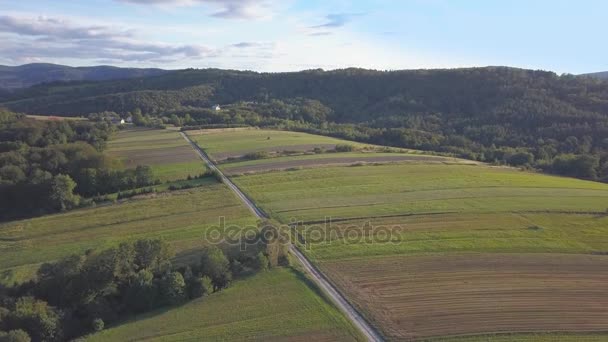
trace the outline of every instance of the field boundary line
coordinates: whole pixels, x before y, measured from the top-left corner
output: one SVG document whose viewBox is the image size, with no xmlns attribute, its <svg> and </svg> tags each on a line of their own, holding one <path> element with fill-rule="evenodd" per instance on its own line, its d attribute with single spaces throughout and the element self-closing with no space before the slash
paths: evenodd
<svg viewBox="0 0 608 342">
<path fill-rule="evenodd" d="M 346 299 L 321 271 L 311 263 L 295 244 L 290 244 L 290 250 L 310 275 L 316 284 L 321 289 L 332 299 L 334 303 L 360 331 L 369 341 L 378 342 L 385 341 L 375 328 L 371 326 L 361 313 L 352 305 Z M 255 203 L 250 199 L 226 176 L 222 172 L 212 161 L 206 153 L 184 132 L 179 132 L 183 137 L 193 148 L 212 171 L 217 172 L 221 179 L 242 201 L 252 212 L 255 216 L 261 219 L 269 219 L 268 215 L 255 205 Z"/>
</svg>

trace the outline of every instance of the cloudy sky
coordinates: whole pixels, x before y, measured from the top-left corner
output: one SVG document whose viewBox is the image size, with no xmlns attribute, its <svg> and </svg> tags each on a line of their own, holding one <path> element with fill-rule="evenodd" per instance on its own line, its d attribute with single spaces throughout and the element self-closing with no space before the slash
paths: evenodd
<svg viewBox="0 0 608 342">
<path fill-rule="evenodd" d="M 380 69 L 399 69 L 502 65 L 575 73 L 608 70 L 608 45 L 606 41 L 606 17 L 608 1 L 602 0 L 495 0 L 205 0 L 0 0 L 0 64 L 16 65 L 34 62 L 50 62 L 77 66 L 101 64 L 138 67 L 187 68 L 213 67 L 267 71 L 286 71 L 316 68 L 333 69 L 353 66 Z"/>
</svg>

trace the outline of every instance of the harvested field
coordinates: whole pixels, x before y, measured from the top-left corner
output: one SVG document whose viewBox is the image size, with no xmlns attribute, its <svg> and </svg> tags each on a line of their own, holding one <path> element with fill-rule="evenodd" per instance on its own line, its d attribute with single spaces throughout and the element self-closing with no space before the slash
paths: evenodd
<svg viewBox="0 0 608 342">
<path fill-rule="evenodd" d="M 608 331 L 608 256 L 591 255 L 537 254 L 454 254 L 422 256 L 356 259 L 322 263 L 321 267 L 349 296 L 391 340 L 407 340 L 438 336 L 511 332 L 581 331 Z"/>
<path fill-rule="evenodd" d="M 400 154 L 394 153 L 390 154 L 372 153 L 333 153 L 331 154 L 276 158 L 266 159 L 258 161 L 235 163 L 226 164 L 221 167 L 230 175 L 237 174 L 261 172 L 275 170 L 284 170 L 292 168 L 303 168 L 321 166 L 327 166 L 350 165 L 360 163 L 386 163 L 409 162 L 426 162 L 430 163 L 437 162 L 449 162 L 456 159 L 451 158 L 409 154 Z"/>
</svg>

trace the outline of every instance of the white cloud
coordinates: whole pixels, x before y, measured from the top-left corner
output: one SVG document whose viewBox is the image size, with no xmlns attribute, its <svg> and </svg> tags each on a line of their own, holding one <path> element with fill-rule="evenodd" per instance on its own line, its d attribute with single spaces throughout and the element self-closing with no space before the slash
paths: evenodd
<svg viewBox="0 0 608 342">
<path fill-rule="evenodd" d="M 273 8 L 278 1 L 274 0 L 116 0 L 122 2 L 143 5 L 174 6 L 187 6 L 206 5 L 214 8 L 215 11 L 211 14 L 213 17 L 232 19 L 253 19 L 264 18 L 272 16 Z"/>
<path fill-rule="evenodd" d="M 180 44 L 149 41 L 141 39 L 135 30 L 116 28 L 112 26 L 78 24 L 62 18 L 15 16 L 6 16 L 0 16 L 0 39 L 4 42 L 0 47 L 0 54 L 4 59 L 19 63 L 42 60 L 75 59 L 121 63 L 122 62 L 146 62 L 157 63 L 181 60 L 185 59 L 193 61 L 219 57 L 232 54 L 234 49 L 238 49 L 241 55 L 259 56 L 267 56 L 273 49 L 273 43 L 257 42 L 242 42 L 234 44 L 229 44 L 218 48 L 197 44 Z"/>
</svg>

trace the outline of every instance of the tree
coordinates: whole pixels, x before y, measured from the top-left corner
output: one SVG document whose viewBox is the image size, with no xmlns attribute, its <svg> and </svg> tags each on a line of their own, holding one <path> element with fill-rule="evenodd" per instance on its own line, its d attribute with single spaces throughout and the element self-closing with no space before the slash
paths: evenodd
<svg viewBox="0 0 608 342">
<path fill-rule="evenodd" d="M 135 270 L 149 269 L 153 272 L 160 272 L 169 269 L 171 265 L 170 259 L 172 256 L 172 252 L 170 246 L 165 241 L 148 239 L 144 239 L 134 242 L 134 248 L 135 253 L 134 262 Z"/>
<path fill-rule="evenodd" d="M 177 272 L 172 272 L 165 275 L 161 280 L 160 293 L 163 302 L 167 304 L 177 304 L 183 301 L 186 297 L 186 284 L 184 279 L 181 273 Z"/>
<path fill-rule="evenodd" d="M 269 262 L 268 258 L 263 252 L 259 252 L 256 257 L 255 262 L 255 269 L 263 271 L 268 270 L 269 266 Z"/>
<path fill-rule="evenodd" d="M 145 269 L 141 270 L 129 280 L 129 285 L 125 293 L 125 305 L 129 311 L 136 313 L 144 312 L 154 307 L 157 304 L 158 290 L 154 282 L 154 274 L 148 270 Z"/>
<path fill-rule="evenodd" d="M 193 277 L 189 279 L 187 283 L 187 287 L 188 297 L 192 299 L 198 298 L 209 295 L 213 292 L 213 285 L 212 281 L 209 277 L 205 276 L 203 277 Z"/>
<path fill-rule="evenodd" d="M 79 201 L 79 197 L 73 193 L 76 186 L 76 184 L 71 177 L 67 175 L 60 174 L 52 178 L 51 187 L 51 194 L 50 198 L 52 202 L 54 207 L 61 210 L 65 210 L 70 209 L 78 205 Z"/>
<path fill-rule="evenodd" d="M 30 342 L 31 340 L 30 336 L 24 331 L 20 329 L 16 329 L 18 330 L 12 330 L 7 333 L 5 333 L 0 331 L 0 342 Z"/>
<path fill-rule="evenodd" d="M 215 246 L 208 246 L 204 252 L 201 261 L 201 268 L 202 274 L 211 278 L 214 287 L 214 291 L 217 291 L 227 287 L 232 279 L 232 275 L 230 271 L 230 264 L 228 259 L 225 255 L 222 250 Z"/>
<path fill-rule="evenodd" d="M 32 297 L 21 297 L 15 302 L 14 309 L 4 321 L 4 325 L 11 330 L 21 329 L 28 333 L 34 341 L 50 341 L 59 340 L 62 336 L 60 316 L 45 302 L 36 299 Z"/>
</svg>

